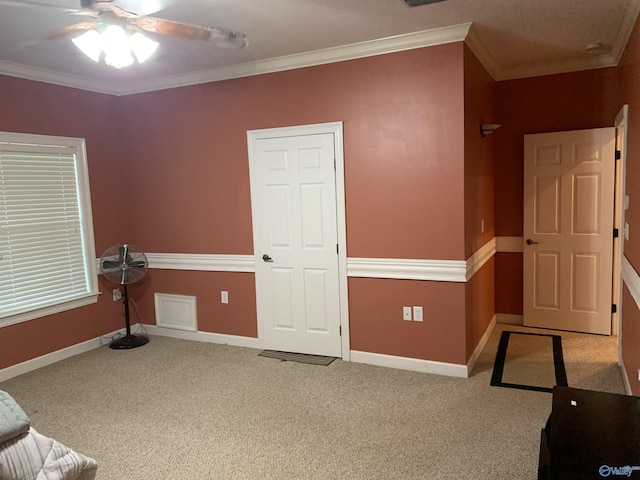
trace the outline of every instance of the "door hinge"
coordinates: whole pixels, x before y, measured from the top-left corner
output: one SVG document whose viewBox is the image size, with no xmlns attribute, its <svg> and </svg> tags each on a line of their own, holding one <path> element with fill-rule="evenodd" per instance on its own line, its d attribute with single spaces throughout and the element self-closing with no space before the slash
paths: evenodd
<svg viewBox="0 0 640 480">
<path fill-rule="evenodd" d="M 618 228 L 614 228 L 613 231 L 613 238 L 618 238 L 619 236 L 619 230 Z"/>
<path fill-rule="evenodd" d="M 342 328 L 340 324 L 339 329 L 339 335 L 342 336 Z"/>
<path fill-rule="evenodd" d="M 617 304 L 612 304 L 611 313 L 617 313 Z"/>
<path fill-rule="evenodd" d="M 334 171 L 336 171 L 337 170 L 336 161 L 335 157 L 333 161 Z"/>
<path fill-rule="evenodd" d="M 621 158 L 621 151 L 619 150 L 615 150 L 615 160 L 620 160 Z"/>
<path fill-rule="evenodd" d="M 339 244 L 336 244 L 336 253 L 339 254 Z"/>
</svg>

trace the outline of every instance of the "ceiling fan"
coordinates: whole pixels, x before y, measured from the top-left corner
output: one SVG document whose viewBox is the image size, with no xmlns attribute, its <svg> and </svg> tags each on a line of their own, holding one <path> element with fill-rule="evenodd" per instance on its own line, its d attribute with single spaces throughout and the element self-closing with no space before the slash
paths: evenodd
<svg viewBox="0 0 640 480">
<path fill-rule="evenodd" d="M 24 7 L 42 7 L 65 12 L 73 15 L 84 16 L 86 20 L 66 27 L 51 34 L 50 38 L 70 37 L 77 47 L 96 62 L 103 58 L 106 63 L 117 68 L 121 68 L 132 64 L 135 58 L 140 64 L 150 57 L 160 44 L 144 35 L 144 33 L 174 37 L 234 48 L 244 48 L 249 44 L 245 33 L 212 26 L 190 24 L 134 13 L 119 6 L 112 0 L 80 0 L 80 9 L 67 8 L 31 0 L 0 0 L 0 6 L 4 5 Z"/>
</svg>

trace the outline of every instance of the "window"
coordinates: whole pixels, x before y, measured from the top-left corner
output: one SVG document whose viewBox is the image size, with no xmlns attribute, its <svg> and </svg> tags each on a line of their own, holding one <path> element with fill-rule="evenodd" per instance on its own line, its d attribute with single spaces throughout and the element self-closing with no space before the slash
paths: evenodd
<svg viewBox="0 0 640 480">
<path fill-rule="evenodd" d="M 0 327 L 97 302 L 98 289 L 88 176 L 84 139 L 0 132 Z"/>
</svg>

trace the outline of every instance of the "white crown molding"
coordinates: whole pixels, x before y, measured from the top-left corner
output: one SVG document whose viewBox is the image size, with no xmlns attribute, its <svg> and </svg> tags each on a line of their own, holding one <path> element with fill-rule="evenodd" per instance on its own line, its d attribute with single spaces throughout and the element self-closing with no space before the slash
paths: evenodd
<svg viewBox="0 0 640 480">
<path fill-rule="evenodd" d="M 579 59 L 571 59 L 541 64 L 510 68 L 501 68 L 493 55 L 482 40 L 475 27 L 471 27 L 465 42 L 470 49 L 482 64 L 494 80 L 498 81 L 557 74 L 589 70 L 617 66 L 619 63 L 640 13 L 640 0 L 627 0 L 620 28 L 613 46 L 608 54 Z"/>
<path fill-rule="evenodd" d="M 461 282 L 466 282 L 467 267 L 466 260 L 436 260 L 402 259 L 361 258 L 347 257 L 347 273 L 349 277 L 380 278 L 418 280 Z"/>
<path fill-rule="evenodd" d="M 0 61 L 0 75 L 4 75 L 29 80 L 41 82 L 67 87 L 112 95 L 121 95 L 124 93 L 114 87 L 113 82 L 108 82 L 74 75 L 41 68 L 4 61 Z"/>
<path fill-rule="evenodd" d="M 400 35 L 343 46 L 325 49 L 230 66 L 216 68 L 144 81 L 130 89 L 124 94 L 140 93 L 165 89 L 257 75 L 308 67 L 390 53 L 444 44 L 464 41 L 471 26 L 471 22 L 457 25 Z"/>
<path fill-rule="evenodd" d="M 494 56 L 483 41 L 475 28 L 471 28 L 465 42 L 470 49 L 495 81 L 499 81 L 581 71 L 609 67 L 617 66 L 638 14 L 639 13 L 625 15 L 624 26 L 628 28 L 627 24 L 631 20 L 631 29 L 627 32 L 621 32 L 610 54 L 585 58 L 564 60 L 541 64 L 528 65 L 520 67 L 508 68 L 500 67 Z M 633 0 L 637 4 L 640 0 Z"/>
<path fill-rule="evenodd" d="M 523 237 L 519 236 L 497 236 L 496 239 L 496 251 L 499 253 L 523 252 Z"/>
<path fill-rule="evenodd" d="M 465 43 L 495 81 L 501 74 L 501 70 L 495 58 L 481 38 L 477 31 L 477 28 L 472 25 L 466 38 Z"/>
<path fill-rule="evenodd" d="M 137 81 L 129 81 L 124 84 L 118 84 L 70 75 L 58 72 L 0 61 L 0 73 L 17 77 L 97 92 L 120 96 L 244 77 L 308 67 L 384 54 L 463 41 L 467 36 L 472 23 L 466 23 L 452 26 L 416 32 L 343 46 L 246 63 L 215 68 L 182 74 Z"/>
<path fill-rule="evenodd" d="M 615 65 L 617 65 L 621 59 L 630 37 L 640 14 L 640 0 L 628 0 L 626 3 L 625 10 L 615 43 L 612 47 L 610 55 L 615 61 Z"/>
<path fill-rule="evenodd" d="M 166 253 L 145 253 L 149 264 L 149 268 L 156 269 L 185 270 L 208 271 L 240 272 L 255 273 L 255 261 L 253 255 L 235 255 L 213 254 L 188 254 Z"/>
<path fill-rule="evenodd" d="M 470 280 L 484 265 L 484 264 L 496 254 L 496 239 L 493 238 L 479 249 L 470 257 L 466 260 L 466 281 Z"/>
<path fill-rule="evenodd" d="M 615 57 L 611 55 L 601 55 L 588 58 L 572 59 L 520 67 L 505 69 L 498 72 L 494 79 L 498 81 L 558 74 L 575 72 L 610 67 L 614 67 L 618 64 Z"/>
<path fill-rule="evenodd" d="M 622 270 L 622 275 L 624 282 L 632 296 L 635 301 L 637 308 L 640 309 L 640 276 L 636 271 L 633 266 L 629 261 L 626 256 L 623 255 L 621 264 Z"/>
</svg>

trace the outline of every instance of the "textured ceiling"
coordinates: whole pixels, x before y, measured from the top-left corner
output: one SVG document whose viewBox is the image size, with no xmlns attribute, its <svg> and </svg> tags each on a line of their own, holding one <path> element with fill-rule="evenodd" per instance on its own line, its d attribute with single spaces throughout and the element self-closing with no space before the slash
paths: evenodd
<svg viewBox="0 0 640 480">
<path fill-rule="evenodd" d="M 207 24 L 245 32 L 249 38 L 249 47 L 239 51 L 174 38 L 159 37 L 160 48 L 147 63 L 120 70 L 93 62 L 79 53 L 69 38 L 48 39 L 51 33 L 79 21 L 79 17 L 55 9 L 20 5 L 20 0 L 0 0 L 0 73 L 115 94 L 122 94 L 280 70 L 454 41 L 465 40 L 496 80 L 616 65 L 640 11 L 640 0 L 449 0 L 410 8 L 401 0 L 118 0 L 117 4 L 128 10 L 189 23 Z M 79 8 L 79 0 L 37 0 L 62 7 Z M 589 44 L 599 45 L 591 52 L 584 48 Z"/>
</svg>

